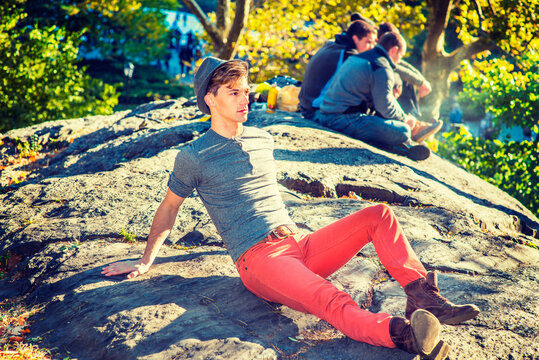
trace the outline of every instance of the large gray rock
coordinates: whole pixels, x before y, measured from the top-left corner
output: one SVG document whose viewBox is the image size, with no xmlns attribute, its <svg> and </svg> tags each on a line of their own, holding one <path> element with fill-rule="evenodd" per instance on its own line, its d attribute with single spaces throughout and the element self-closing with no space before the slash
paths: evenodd
<svg viewBox="0 0 539 360">
<path fill-rule="evenodd" d="M 5 145 L 17 137 L 24 139 L 37 134 L 42 145 L 60 144 L 61 152 L 42 160 L 23 183 L 7 188 L 0 198 L 0 253 L 23 259 L 0 284 L 0 298 L 23 295 L 26 302 L 47 305 L 35 318 L 31 336 L 43 336 L 45 346 L 58 348 L 60 353 L 69 351 L 72 359 L 414 359 L 409 353 L 354 342 L 318 318 L 258 299 L 244 288 L 197 195 L 187 198 L 180 211 L 174 229 L 150 272 L 131 280 L 101 277 L 101 267 L 114 261 L 140 258 L 155 211 L 166 191 L 166 185 L 177 150 L 209 129 L 209 122 L 185 99 L 146 104 L 134 111 L 80 119 L 51 122 L 9 132 L 3 135 Z M 421 163 L 390 154 L 302 119 L 298 114 L 251 112 L 248 124 L 266 129 L 276 140 L 275 157 L 283 196 L 293 218 L 303 229 L 314 230 L 376 202 L 390 203 L 417 254 L 428 269 L 438 269 L 441 292 L 455 302 L 474 302 L 483 310 L 479 317 L 463 325 L 443 327 L 442 337 L 453 346 L 448 359 L 538 359 L 539 251 L 523 244 L 538 237 L 539 220 L 511 196 L 435 155 Z M 402 289 L 382 267 L 372 246 L 368 246 L 329 279 L 347 292 L 364 308 L 403 316 L 406 298 Z M 2 172 L 1 185 L 23 168 L 13 165 Z M 119 233 L 123 230 L 136 234 L 136 243 L 127 243 Z"/>
</svg>

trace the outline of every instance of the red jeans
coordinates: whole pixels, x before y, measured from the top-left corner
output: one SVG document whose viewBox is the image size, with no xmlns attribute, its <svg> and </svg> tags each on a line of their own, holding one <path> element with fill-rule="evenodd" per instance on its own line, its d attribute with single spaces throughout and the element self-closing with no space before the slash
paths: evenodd
<svg viewBox="0 0 539 360">
<path fill-rule="evenodd" d="M 353 340 L 390 348 L 396 347 L 390 338 L 389 329 L 390 315 L 386 313 L 374 313 L 361 309 L 347 293 L 339 290 L 325 278 L 343 266 L 368 243 L 372 241 L 380 261 L 393 277 L 403 286 L 426 275 L 426 270 L 420 262 L 405 237 L 392 211 L 387 205 L 379 204 L 361 210 L 310 234 L 295 234 L 284 239 L 272 240 L 269 237 L 251 247 L 237 260 L 236 265 L 243 283 L 249 291 L 266 300 L 282 304 L 299 311 L 313 314 L 331 324 Z"/>
</svg>

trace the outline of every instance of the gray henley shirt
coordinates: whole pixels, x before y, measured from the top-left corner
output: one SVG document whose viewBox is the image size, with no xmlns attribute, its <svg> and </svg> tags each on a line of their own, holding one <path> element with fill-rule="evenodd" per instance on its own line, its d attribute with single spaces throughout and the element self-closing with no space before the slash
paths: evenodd
<svg viewBox="0 0 539 360">
<path fill-rule="evenodd" d="M 285 207 L 279 192 L 276 179 L 276 170 L 273 155 L 274 142 L 271 136 L 266 132 L 257 128 L 244 126 L 240 136 L 231 139 L 221 136 L 211 129 L 198 139 L 182 148 L 176 158 L 173 172 L 170 176 L 168 186 L 172 192 L 181 197 L 186 198 L 196 189 L 230 255 L 235 260 L 245 251 L 268 235 L 272 230 L 280 225 L 293 224 Z"/>
</svg>

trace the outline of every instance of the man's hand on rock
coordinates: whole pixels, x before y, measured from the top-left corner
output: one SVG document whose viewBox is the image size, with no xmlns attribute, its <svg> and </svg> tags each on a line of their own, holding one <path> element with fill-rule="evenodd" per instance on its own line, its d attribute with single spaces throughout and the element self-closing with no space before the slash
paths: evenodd
<svg viewBox="0 0 539 360">
<path fill-rule="evenodd" d="M 142 274 L 146 273 L 149 269 L 151 265 L 144 264 L 141 259 L 136 261 L 127 261 L 117 262 L 109 265 L 103 268 L 101 274 L 107 276 L 111 276 L 123 274 L 128 273 L 127 278 L 130 279 Z"/>
</svg>

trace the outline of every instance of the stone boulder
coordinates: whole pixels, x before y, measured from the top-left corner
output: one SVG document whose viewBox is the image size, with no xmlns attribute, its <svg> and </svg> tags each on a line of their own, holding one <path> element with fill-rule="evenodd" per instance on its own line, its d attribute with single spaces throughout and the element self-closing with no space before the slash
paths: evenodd
<svg viewBox="0 0 539 360">
<path fill-rule="evenodd" d="M 414 355 L 395 349 L 380 348 L 352 341 L 318 318 L 257 298 L 245 289 L 206 212 L 195 193 L 184 202 L 174 228 L 150 272 L 129 281 L 122 276 L 107 278 L 100 275 L 101 267 L 115 261 L 141 257 L 153 216 L 167 189 L 166 184 L 178 149 L 208 131 L 209 122 L 191 101 L 181 99 L 150 103 L 133 110 L 102 116 L 50 122 L 1 134 L 6 149 L 18 139 L 29 139 L 36 135 L 40 144 L 56 151 L 31 165 L 13 165 L 1 171 L 0 254 L 19 261 L 0 284 L 0 299 L 19 296 L 27 303 L 45 306 L 33 319 L 32 336 L 43 338 L 43 345 L 75 359 L 413 359 Z M 443 326 L 442 338 L 452 346 L 449 359 L 538 359 L 539 277 L 539 251 L 525 244 L 538 241 L 539 220 L 513 197 L 435 155 L 419 163 L 378 149 L 305 120 L 298 113 L 252 111 L 246 124 L 264 129 L 274 136 L 279 185 L 292 218 L 305 230 L 314 230 L 379 201 L 390 204 L 413 248 L 428 270 L 438 270 L 441 293 L 456 303 L 473 302 L 483 310 L 477 318 L 457 326 Z M 382 266 L 371 244 L 329 279 L 350 294 L 364 308 L 403 316 L 406 297 L 401 287 Z M 23 170 L 28 174 L 22 183 L 7 186 L 7 181 Z"/>
</svg>

